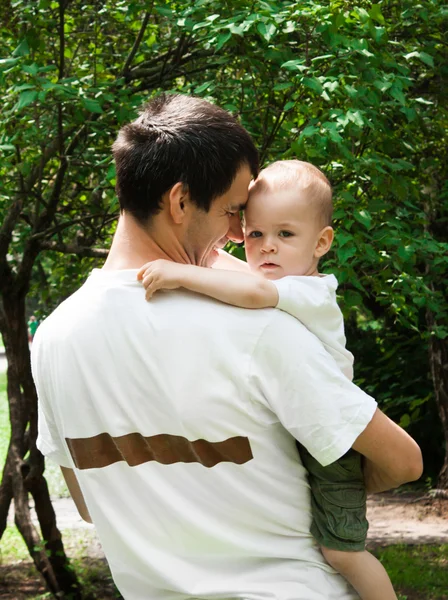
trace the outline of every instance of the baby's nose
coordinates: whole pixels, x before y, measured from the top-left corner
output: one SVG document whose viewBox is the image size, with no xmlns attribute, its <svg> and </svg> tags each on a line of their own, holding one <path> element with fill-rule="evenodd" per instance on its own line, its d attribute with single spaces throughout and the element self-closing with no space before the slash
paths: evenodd
<svg viewBox="0 0 448 600">
<path fill-rule="evenodd" d="M 265 238 L 262 245 L 261 250 L 264 252 L 275 252 L 276 250 L 276 246 L 274 242 L 269 238 Z"/>
</svg>

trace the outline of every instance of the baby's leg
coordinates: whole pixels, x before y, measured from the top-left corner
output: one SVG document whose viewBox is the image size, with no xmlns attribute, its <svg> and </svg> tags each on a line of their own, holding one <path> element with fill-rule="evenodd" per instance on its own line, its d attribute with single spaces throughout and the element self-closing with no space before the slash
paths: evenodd
<svg viewBox="0 0 448 600">
<path fill-rule="evenodd" d="M 327 562 L 336 570 L 345 577 L 358 593 L 362 600 L 397 600 L 397 597 L 393 589 L 392 584 L 386 571 L 382 564 L 373 555 L 366 551 L 350 552 L 331 549 L 321 546 L 321 550 Z"/>
</svg>

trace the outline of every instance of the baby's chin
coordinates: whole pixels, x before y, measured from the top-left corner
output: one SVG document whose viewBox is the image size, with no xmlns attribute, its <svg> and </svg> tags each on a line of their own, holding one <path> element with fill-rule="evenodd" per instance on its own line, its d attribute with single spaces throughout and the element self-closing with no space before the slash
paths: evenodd
<svg viewBox="0 0 448 600">
<path fill-rule="evenodd" d="M 281 273 L 272 273 L 270 272 L 266 273 L 262 272 L 261 274 L 265 279 L 273 281 L 276 280 L 280 279 L 286 276 L 285 274 Z"/>
</svg>

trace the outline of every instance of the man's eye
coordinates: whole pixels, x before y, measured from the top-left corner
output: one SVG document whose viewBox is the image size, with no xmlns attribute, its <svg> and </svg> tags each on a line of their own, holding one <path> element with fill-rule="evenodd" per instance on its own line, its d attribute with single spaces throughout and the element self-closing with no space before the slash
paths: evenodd
<svg viewBox="0 0 448 600">
<path fill-rule="evenodd" d="M 225 211 L 227 212 L 227 216 L 232 217 L 236 215 L 237 214 L 238 214 L 237 212 Z"/>
<path fill-rule="evenodd" d="M 249 239 L 250 238 L 258 238 L 262 236 L 262 233 L 259 231 L 253 231 L 248 234 Z"/>
<path fill-rule="evenodd" d="M 280 237 L 292 237 L 294 234 L 292 232 L 288 231 L 280 231 L 279 234 Z"/>
</svg>

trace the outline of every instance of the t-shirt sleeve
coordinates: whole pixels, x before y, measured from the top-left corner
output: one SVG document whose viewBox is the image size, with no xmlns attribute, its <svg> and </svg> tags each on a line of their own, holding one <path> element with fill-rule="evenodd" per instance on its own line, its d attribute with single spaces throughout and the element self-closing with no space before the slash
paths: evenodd
<svg viewBox="0 0 448 600">
<path fill-rule="evenodd" d="M 260 402 L 270 409 L 277 420 L 324 466 L 332 463 L 346 453 L 371 420 L 377 407 L 376 401 L 351 382 L 341 371 L 333 357 L 328 353 L 318 338 L 310 333 L 301 323 L 278 310 L 274 315 L 260 337 L 252 357 L 250 375 L 255 402 Z"/>
<path fill-rule="evenodd" d="M 279 299 L 276 307 L 291 315 L 302 322 L 309 330 L 321 340 L 327 350 L 333 357 L 345 376 L 352 380 L 354 357 L 346 348 L 346 342 L 343 316 L 336 300 L 337 279 L 332 275 L 322 277 L 304 276 L 289 276 L 272 282 L 277 288 Z"/>
<path fill-rule="evenodd" d="M 33 342 L 31 356 L 32 373 L 38 396 L 38 428 L 37 447 L 44 456 L 52 460 L 61 466 L 69 468 L 73 468 L 73 464 L 64 440 L 61 436 L 57 426 L 48 388 L 50 387 L 49 376 L 45 369 L 49 362 L 44 360 L 43 339 L 43 332 L 40 327 L 38 333 L 37 331 Z"/>
</svg>

